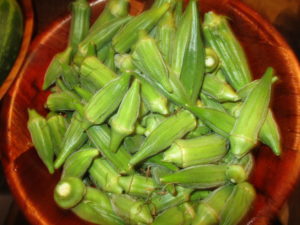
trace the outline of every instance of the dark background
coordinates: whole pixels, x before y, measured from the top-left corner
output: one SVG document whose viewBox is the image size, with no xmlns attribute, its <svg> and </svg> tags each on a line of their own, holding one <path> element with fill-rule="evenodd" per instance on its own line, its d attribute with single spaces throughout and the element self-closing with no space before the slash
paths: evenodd
<svg viewBox="0 0 300 225">
<path fill-rule="evenodd" d="M 264 17 L 271 22 L 284 37 L 295 52 L 299 60 L 300 56 L 300 0 L 240 0 L 243 1 L 257 11 Z M 33 38 L 46 29 L 51 22 L 69 11 L 72 0 L 32 0 L 35 14 L 35 24 Z M 9 190 L 3 176 L 1 166 L 0 164 L 0 225 L 28 225 L 24 217 L 18 208 L 9 192 Z M 286 225 L 300 225 L 300 184 L 298 184 L 287 202 L 272 224 L 273 225 L 281 224 Z"/>
</svg>

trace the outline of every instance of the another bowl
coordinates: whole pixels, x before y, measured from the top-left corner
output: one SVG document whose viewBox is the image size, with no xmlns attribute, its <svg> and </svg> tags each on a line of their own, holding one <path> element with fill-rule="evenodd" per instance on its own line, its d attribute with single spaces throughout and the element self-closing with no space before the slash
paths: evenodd
<svg viewBox="0 0 300 225">
<path fill-rule="evenodd" d="M 255 150 L 256 164 L 251 180 L 257 191 L 257 198 L 250 213 L 243 224 L 268 224 L 272 218 L 287 198 L 293 187 L 299 175 L 300 161 L 299 151 L 300 147 L 300 69 L 296 57 L 283 39 L 273 27 L 255 12 L 239 1 L 231 0 L 214 1 L 210 0 L 200 0 L 200 7 L 203 12 L 213 10 L 229 17 L 234 31 L 244 47 L 247 54 L 254 77 L 258 79 L 268 66 L 274 67 L 279 78 L 279 82 L 273 87 L 272 108 L 281 131 L 283 152 L 281 157 L 274 156 L 268 147 L 261 145 Z M 52 225 L 57 224 L 90 224 L 79 219 L 69 211 L 62 210 L 56 206 L 53 200 L 53 189 L 59 178 L 60 172 L 50 175 L 39 159 L 32 145 L 26 124 L 28 119 L 27 108 L 34 108 L 42 113 L 46 113 L 43 105 L 48 93 L 41 90 L 44 73 L 52 58 L 57 52 L 61 51 L 66 47 L 68 31 L 70 23 L 70 15 L 56 21 L 42 34 L 36 38 L 30 50 L 28 58 L 16 82 L 4 100 L 1 115 L 1 140 L 0 144 L 2 161 L 9 185 L 19 205 L 31 223 Z M 91 2 L 93 10 L 93 19 L 103 8 L 104 2 L 99 0 Z M 132 13 L 139 13 L 147 3 L 134 1 L 131 8 Z"/>
</svg>

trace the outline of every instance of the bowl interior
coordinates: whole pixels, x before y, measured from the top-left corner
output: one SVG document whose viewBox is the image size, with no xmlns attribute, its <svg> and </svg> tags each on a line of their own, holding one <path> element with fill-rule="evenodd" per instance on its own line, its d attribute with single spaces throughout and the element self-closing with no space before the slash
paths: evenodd
<svg viewBox="0 0 300 225">
<path fill-rule="evenodd" d="M 283 152 L 281 157 L 274 156 L 268 147 L 261 145 L 255 149 L 256 165 L 251 180 L 257 191 L 257 197 L 252 209 L 244 223 L 266 224 L 284 202 L 294 185 L 299 173 L 300 162 L 299 147 L 299 125 L 298 110 L 300 100 L 299 95 L 300 76 L 298 63 L 293 53 L 278 33 L 256 13 L 238 1 L 225 0 L 221 1 L 202 0 L 199 2 L 202 13 L 213 10 L 229 17 L 234 31 L 245 49 L 254 78 L 259 78 L 268 66 L 274 67 L 280 80 L 273 87 L 272 108 L 281 131 Z M 1 115 L 1 127 L 2 141 L 0 145 L 2 161 L 10 187 L 19 204 L 32 224 L 90 224 L 79 219 L 69 211 L 65 211 L 58 208 L 53 201 L 53 190 L 60 176 L 60 172 L 50 175 L 39 159 L 32 145 L 27 128 L 27 108 L 35 108 L 41 113 L 46 113 L 43 105 L 49 93 L 41 90 L 44 73 L 54 54 L 63 50 L 66 46 L 70 19 L 70 15 L 59 19 L 50 26 L 48 30 L 39 36 L 32 45 L 26 62 L 17 81 L 4 100 Z M 131 13 L 140 13 L 149 2 L 132 1 Z M 92 1 L 93 19 L 103 10 L 104 1 Z"/>
</svg>

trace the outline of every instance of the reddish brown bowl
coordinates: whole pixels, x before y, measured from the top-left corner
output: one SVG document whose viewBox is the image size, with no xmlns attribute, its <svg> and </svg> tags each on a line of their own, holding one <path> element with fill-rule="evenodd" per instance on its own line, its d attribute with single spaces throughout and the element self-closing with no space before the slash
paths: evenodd
<svg viewBox="0 0 300 225">
<path fill-rule="evenodd" d="M 274 86 L 272 108 L 281 130 L 282 138 L 283 153 L 281 157 L 275 157 L 267 146 L 259 146 L 256 150 L 256 164 L 251 181 L 255 186 L 258 195 L 251 212 L 243 224 L 268 224 L 290 193 L 299 175 L 300 161 L 299 149 L 300 145 L 300 126 L 299 115 L 300 92 L 299 88 L 300 82 L 300 68 L 295 56 L 286 43 L 274 28 L 255 12 L 238 1 L 231 0 L 225 1 L 200 0 L 202 12 L 212 10 L 228 16 L 231 20 L 233 28 L 246 51 L 254 77 L 259 77 L 268 66 L 274 66 L 280 81 Z M 53 175 L 49 175 L 46 169 L 38 158 L 34 150 L 26 127 L 27 119 L 27 108 L 35 108 L 40 112 L 45 113 L 43 105 L 48 93 L 41 90 L 45 70 L 54 54 L 64 49 L 66 47 L 70 16 L 58 20 L 50 26 L 48 30 L 39 36 L 32 45 L 26 62 L 17 81 L 4 100 L 1 116 L 1 155 L 2 161 L 9 185 L 17 201 L 27 217 L 32 224 L 66 224 L 71 225 L 88 223 L 82 221 L 70 212 L 59 209 L 55 204 L 52 197 L 53 189 L 61 174 L 57 172 Z M 95 1 L 91 3 L 93 7 L 93 19 L 102 10 L 104 2 L 100 1 Z M 134 13 L 140 12 L 145 4 L 141 2 L 133 2 L 131 10 Z"/>
</svg>

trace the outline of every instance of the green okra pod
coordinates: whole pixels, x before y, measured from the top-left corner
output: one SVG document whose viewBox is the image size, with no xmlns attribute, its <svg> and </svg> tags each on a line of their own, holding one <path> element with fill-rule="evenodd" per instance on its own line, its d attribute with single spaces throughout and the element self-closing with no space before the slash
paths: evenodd
<svg viewBox="0 0 300 225">
<path fill-rule="evenodd" d="M 66 160 L 64 164 L 62 174 L 62 178 L 67 177 L 75 177 L 82 178 L 83 176 L 91 165 L 94 158 L 98 156 L 99 155 L 99 151 L 97 149 L 93 148 L 83 148 L 79 150 L 70 155 Z"/>
<path fill-rule="evenodd" d="M 226 102 L 222 104 L 222 105 L 229 114 L 236 118 L 238 118 L 239 117 L 241 108 L 243 104 L 243 102 Z"/>
<path fill-rule="evenodd" d="M 214 134 L 203 136 L 197 138 L 189 139 L 179 139 L 174 142 L 169 149 L 164 152 L 164 156 L 163 160 L 167 162 L 172 162 L 179 166 L 184 168 L 195 165 L 202 164 L 217 162 L 219 160 L 227 153 L 227 141 L 224 137 Z"/>
<path fill-rule="evenodd" d="M 231 194 L 226 202 L 226 206 L 223 209 L 220 214 L 220 225 L 234 225 L 239 223 L 249 210 L 256 196 L 254 187 L 249 183 L 245 182 L 242 183 L 238 184 L 234 187 L 234 188 Z"/>
<path fill-rule="evenodd" d="M 152 225 L 163 225 L 167 224 L 174 225 L 179 225 L 183 224 L 184 220 L 184 216 L 183 211 L 179 209 L 180 208 L 175 206 L 168 209 L 167 209 L 158 215 L 153 222 Z"/>
<path fill-rule="evenodd" d="M 172 183 L 179 184 L 184 186 L 188 186 L 190 188 L 196 188 L 205 189 L 224 185 L 227 181 L 234 182 L 242 182 L 247 178 L 246 173 L 242 167 L 237 165 L 220 165 L 208 164 L 206 165 L 199 165 L 186 168 L 173 173 L 173 174 L 168 175 L 161 178 L 161 182 L 166 183 Z"/>
<path fill-rule="evenodd" d="M 112 117 L 110 121 L 111 129 L 111 136 L 110 149 L 115 152 L 125 137 L 133 133 L 135 129 L 135 125 L 139 115 L 140 103 L 140 83 L 136 78 L 127 92 L 124 97 L 120 105 L 117 113 Z"/>
<path fill-rule="evenodd" d="M 186 137 L 187 139 L 194 138 L 211 133 L 211 129 L 206 126 L 201 120 L 198 120 L 197 123 L 197 127 L 189 133 L 188 133 Z"/>
<path fill-rule="evenodd" d="M 232 193 L 233 189 L 234 189 L 234 185 L 226 185 L 217 189 L 210 193 L 208 197 L 201 201 L 197 208 L 197 212 L 192 224 L 193 225 L 198 225 L 202 224 L 209 225 L 216 225 L 220 223 L 220 214 L 225 207 L 228 199 Z"/>
<path fill-rule="evenodd" d="M 44 118 L 40 115 L 34 110 L 29 109 L 28 111 L 29 119 L 27 125 L 34 146 L 36 150 L 38 155 L 45 165 L 50 173 L 54 173 L 53 160 L 54 155 L 53 142 L 51 137 L 51 133 L 49 127 L 45 118 Z"/>
<path fill-rule="evenodd" d="M 149 207 L 142 201 L 140 201 L 128 195 L 123 194 L 123 195 L 112 194 L 111 197 L 111 201 L 115 212 L 127 222 L 127 224 L 134 224 L 138 223 L 145 224 L 151 224 L 153 220 L 153 219 L 151 215 Z"/>
<path fill-rule="evenodd" d="M 96 53 L 97 58 L 102 62 L 104 62 L 108 56 L 109 52 L 110 45 L 108 44 L 105 45 L 99 49 Z"/>
<path fill-rule="evenodd" d="M 191 194 L 190 199 L 191 202 L 198 201 L 202 200 L 208 197 L 212 191 L 210 190 L 197 190 L 195 191 Z"/>
<path fill-rule="evenodd" d="M 123 146 L 126 151 L 131 154 L 136 153 L 139 149 L 143 142 L 144 142 L 145 138 L 143 135 L 135 134 L 137 135 L 127 137 L 124 139 Z"/>
<path fill-rule="evenodd" d="M 151 156 L 156 154 L 160 152 L 170 145 L 171 145 L 173 141 L 184 136 L 188 132 L 192 130 L 196 125 L 196 121 L 194 116 L 190 112 L 183 110 L 172 116 L 167 119 L 163 122 L 154 130 L 152 132 L 145 140 L 139 151 L 134 155 L 130 161 L 130 164 L 133 166 Z"/>
<path fill-rule="evenodd" d="M 56 186 L 54 192 L 54 199 L 57 205 L 62 208 L 64 209 L 68 209 L 73 207 L 79 203 L 83 198 L 86 192 L 86 187 L 82 181 L 78 178 L 74 177 L 67 177 L 62 179 L 61 179 Z"/>
<path fill-rule="evenodd" d="M 219 58 L 213 49 L 209 48 L 205 48 L 205 72 L 207 73 L 211 73 L 215 71 L 219 66 L 220 62 Z"/>
<path fill-rule="evenodd" d="M 148 114 L 147 116 L 143 117 L 142 122 L 141 120 L 141 125 L 145 128 L 144 133 L 145 136 L 149 136 L 156 127 L 164 121 L 167 118 L 159 114 Z"/>
<path fill-rule="evenodd" d="M 233 101 L 237 101 L 240 99 L 238 95 L 231 87 L 231 86 L 214 75 L 207 74 L 204 79 L 202 92 L 212 97 L 218 101 L 220 102 Z"/>
<path fill-rule="evenodd" d="M 77 49 L 79 43 L 85 38 L 88 33 L 90 25 L 90 18 L 91 10 L 89 4 L 86 0 L 76 0 L 76 1 L 72 3 L 71 24 L 70 32 L 69 37 L 69 45 L 72 47 L 73 51 Z"/>
<path fill-rule="evenodd" d="M 202 84 L 204 76 L 205 68 L 205 53 L 201 35 L 200 31 L 201 31 L 199 18 L 197 4 L 197 0 L 190 0 L 185 12 L 187 14 L 191 13 L 189 25 L 190 26 L 189 33 L 185 34 L 189 37 L 184 51 L 184 55 L 182 59 L 182 66 L 180 72 L 180 79 L 183 84 L 188 95 L 191 100 L 191 102 L 195 103 L 199 94 Z"/>
<path fill-rule="evenodd" d="M 135 43 L 138 39 L 138 34 L 140 30 L 150 31 L 158 21 L 164 14 L 168 9 L 170 4 L 166 3 L 161 6 L 162 7 L 157 8 L 155 7 L 145 11 L 139 15 L 135 17 L 124 26 L 113 38 L 112 44 L 116 52 L 121 53 L 126 53 Z"/>
<path fill-rule="evenodd" d="M 61 63 L 62 71 L 61 78 L 66 87 L 70 90 L 72 90 L 74 87 L 75 86 L 79 84 L 79 77 L 78 73 L 75 68 L 67 64 L 63 63 L 62 65 Z"/>
<path fill-rule="evenodd" d="M 90 100 L 93 95 L 91 92 L 79 86 L 75 86 L 74 89 L 74 90 L 78 96 L 79 96 L 86 102 L 88 102 Z"/>
<path fill-rule="evenodd" d="M 85 132 L 84 132 L 90 124 L 84 120 L 82 118 L 79 113 L 75 112 L 72 117 L 71 121 L 64 136 L 63 141 L 61 145 L 61 149 L 54 163 L 54 166 L 56 169 L 62 166 L 68 156 L 75 151 L 81 147 L 87 139 L 87 136 Z"/>
<path fill-rule="evenodd" d="M 204 95 L 204 90 L 203 93 L 200 94 L 202 103 L 205 105 L 203 106 L 210 108 L 215 109 L 219 111 L 226 112 L 226 111 L 221 103 L 217 101 L 209 96 L 208 97 L 205 93 Z"/>
<path fill-rule="evenodd" d="M 175 184 L 174 186 L 173 184 L 167 185 L 162 185 L 161 181 L 160 183 L 160 179 L 163 175 L 164 176 L 173 172 L 173 170 L 167 167 L 157 164 L 152 164 L 150 168 L 151 168 L 151 173 L 153 180 L 155 184 L 155 185 L 159 186 L 163 186 L 163 189 L 167 191 L 169 193 L 174 194 L 172 195 L 176 194 Z M 145 165 L 147 165 L 146 163 Z"/>
<path fill-rule="evenodd" d="M 115 52 L 111 45 L 110 44 L 108 54 L 105 61 L 104 62 L 105 65 L 112 70 L 115 71 L 116 67 L 115 69 L 115 64 L 114 60 Z"/>
<path fill-rule="evenodd" d="M 221 63 L 221 68 L 225 75 L 226 79 L 234 89 L 238 90 L 244 86 L 252 80 L 251 72 L 248 65 L 246 56 L 242 47 L 232 32 L 227 20 L 225 16 L 218 15 L 213 12 L 207 12 L 204 17 L 203 30 L 205 39 L 208 44 L 216 53 L 220 59 Z"/>
<path fill-rule="evenodd" d="M 177 28 L 180 23 L 181 19 L 182 19 L 183 9 L 183 2 L 182 0 L 178 0 L 177 2 L 176 0 L 174 11 L 174 19 L 176 27 Z"/>
<path fill-rule="evenodd" d="M 167 162 L 163 161 L 163 153 L 161 153 L 156 155 L 155 155 L 151 157 L 144 162 L 144 165 L 149 166 L 159 166 L 167 168 L 169 170 L 173 171 L 177 171 L 178 169 L 179 168 L 172 163 Z"/>
<path fill-rule="evenodd" d="M 71 47 L 67 47 L 64 51 L 55 55 L 52 59 L 49 65 L 45 74 L 43 85 L 42 89 L 45 90 L 48 88 L 60 77 L 63 72 L 62 64 L 69 64 L 71 59 L 72 48 Z"/>
<path fill-rule="evenodd" d="M 120 194 L 123 190 L 121 186 L 119 185 L 118 181 L 120 177 L 118 173 L 106 160 L 101 158 L 102 159 L 95 159 L 92 164 L 88 171 L 91 179 L 96 186 L 96 187 L 100 188 L 105 191 Z"/>
<path fill-rule="evenodd" d="M 115 79 L 107 84 L 95 94 L 85 106 L 84 111 L 85 118 L 94 124 L 100 124 L 104 122 L 116 109 L 119 105 L 128 88 L 130 77 L 128 74 L 124 74 L 119 77 Z"/>
<path fill-rule="evenodd" d="M 190 225 L 195 216 L 195 211 L 193 207 L 193 205 L 188 202 L 186 202 L 182 204 L 179 207 L 179 209 L 183 212 L 184 218 L 184 223 L 183 221 L 182 225 Z"/>
<path fill-rule="evenodd" d="M 106 66 L 99 60 L 94 56 L 89 56 L 91 57 L 86 57 L 82 63 L 80 69 L 81 76 L 85 76 L 85 80 L 86 79 L 93 83 L 98 90 L 114 79 L 118 77 L 117 76 L 114 71 L 113 71 L 109 68 Z"/>
<path fill-rule="evenodd" d="M 52 141 L 53 145 L 53 150 L 55 154 L 55 155 L 59 155 L 61 145 L 63 141 L 63 136 L 65 135 L 67 128 L 67 122 L 64 116 L 58 114 L 52 116 L 47 120 L 47 124 L 49 128 Z"/>
<path fill-rule="evenodd" d="M 246 99 L 242 106 L 240 114 L 236 121 L 233 129 L 230 134 L 230 143 L 231 147 L 230 151 L 238 157 L 241 157 L 247 153 L 256 145 L 257 141 L 258 134 L 265 120 L 267 115 L 271 92 L 271 81 L 273 74 L 273 70 L 270 68 L 268 68 L 260 82 L 258 83 Z M 244 127 L 247 126 L 247 129 Z"/>
<path fill-rule="evenodd" d="M 82 105 L 80 101 L 80 98 L 72 92 L 70 91 L 62 91 L 64 92 L 59 92 L 50 94 L 47 99 L 46 106 L 48 108 L 52 111 L 73 111 L 82 108 Z"/>
</svg>

